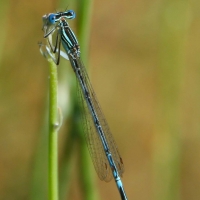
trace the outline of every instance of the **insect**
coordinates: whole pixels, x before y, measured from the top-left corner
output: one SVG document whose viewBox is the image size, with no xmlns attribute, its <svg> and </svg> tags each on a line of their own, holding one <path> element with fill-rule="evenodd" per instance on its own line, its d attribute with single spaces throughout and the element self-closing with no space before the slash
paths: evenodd
<svg viewBox="0 0 200 200">
<path fill-rule="evenodd" d="M 75 35 L 72 30 L 69 26 L 67 20 L 75 18 L 75 12 L 72 10 L 68 10 L 64 12 L 52 13 L 43 16 L 43 22 L 44 38 L 48 38 L 50 49 L 46 45 L 46 50 L 48 54 L 58 66 L 60 60 L 60 56 L 64 57 L 64 58 L 69 60 L 75 74 L 79 83 L 82 93 L 82 97 L 84 101 L 84 106 L 87 110 L 88 115 L 86 124 L 87 128 L 86 135 L 86 140 L 89 151 L 96 171 L 100 179 L 107 182 L 114 178 L 122 200 L 127 200 L 126 194 L 121 179 L 121 177 L 124 171 L 124 165 L 115 142 L 99 104 L 85 68 L 81 59 L 81 52 L 80 47 Z M 53 34 L 56 34 L 55 41 L 55 45 L 52 44 L 51 38 Z M 61 43 L 66 53 L 61 51 Z"/>
</svg>

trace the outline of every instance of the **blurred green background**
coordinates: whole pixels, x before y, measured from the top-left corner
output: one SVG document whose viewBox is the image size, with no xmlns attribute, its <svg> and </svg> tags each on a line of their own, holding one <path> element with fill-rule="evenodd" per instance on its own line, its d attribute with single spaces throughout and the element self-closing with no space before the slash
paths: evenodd
<svg viewBox="0 0 200 200">
<path fill-rule="evenodd" d="M 196 0 L 186 1 L 188 0 L 118 1 L 95 0 L 92 4 L 91 27 L 89 47 L 89 64 L 91 80 L 110 127 L 117 143 L 125 165 L 125 172 L 122 178 L 127 195 L 129 199 L 150 200 L 200 200 L 200 122 L 200 55 L 200 2 Z M 53 12 L 57 9 L 74 9 L 78 16 L 77 7 L 73 1 L 67 1 L 61 5 L 56 1 L 26 1 L 22 0 L 14 1 L 1 0 L 0 7 L 0 20 L 1 24 L 0 41 L 0 123 L 1 130 L 0 139 L 0 200 L 34 199 L 32 193 L 46 193 L 45 176 L 47 169 L 45 150 L 39 153 L 42 158 L 37 158 L 41 143 L 41 137 L 45 132 L 46 101 L 48 92 L 48 63 L 40 54 L 37 44 L 43 37 L 41 17 L 46 13 Z M 68 188 L 69 192 L 65 199 L 83 199 L 79 178 L 76 172 L 79 166 L 78 161 L 78 148 L 74 148 L 73 159 L 73 165 Z M 91 167 L 94 173 L 96 187 L 99 194 L 99 199 L 120 199 L 117 189 L 113 180 L 109 183 L 101 182 Z M 59 135 L 61 146 L 66 137 L 67 131 L 66 124 L 61 130 Z M 69 22 L 71 27 L 75 27 L 76 19 Z M 42 167 L 37 168 L 39 161 Z M 46 199 L 37 197 L 37 200 Z M 61 63 L 67 63 L 63 59 Z M 67 68 L 71 67 L 66 64 Z"/>
</svg>

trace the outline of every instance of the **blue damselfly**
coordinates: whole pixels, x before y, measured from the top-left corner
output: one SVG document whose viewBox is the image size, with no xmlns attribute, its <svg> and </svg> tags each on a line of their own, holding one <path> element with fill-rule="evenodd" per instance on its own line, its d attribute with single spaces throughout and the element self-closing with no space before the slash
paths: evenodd
<svg viewBox="0 0 200 200">
<path fill-rule="evenodd" d="M 43 22 L 44 38 L 48 39 L 50 48 L 46 47 L 47 54 L 52 58 L 54 62 L 58 65 L 60 61 L 60 56 L 61 56 L 69 60 L 79 83 L 84 101 L 84 106 L 87 107 L 87 111 L 90 113 L 86 125 L 88 128 L 86 134 L 86 139 L 88 148 L 96 171 L 100 179 L 108 182 L 114 177 L 116 184 L 121 196 L 121 200 L 127 200 L 123 185 L 120 177 L 121 177 L 124 171 L 124 167 L 122 159 L 120 155 L 117 147 L 101 109 L 96 97 L 95 93 L 89 80 L 88 75 L 80 57 L 81 53 L 79 44 L 74 33 L 67 23 L 67 19 L 71 19 L 75 18 L 75 12 L 71 10 L 67 10 L 69 11 L 55 13 L 51 13 L 43 16 Z M 55 41 L 54 45 L 51 38 L 54 33 L 56 34 Z M 66 54 L 60 50 L 61 46 L 61 42 L 63 47 L 66 52 Z"/>
</svg>

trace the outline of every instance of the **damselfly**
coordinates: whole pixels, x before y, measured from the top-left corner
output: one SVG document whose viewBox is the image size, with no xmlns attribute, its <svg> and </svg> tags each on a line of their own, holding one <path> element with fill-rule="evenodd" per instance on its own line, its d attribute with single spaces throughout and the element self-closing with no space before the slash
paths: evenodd
<svg viewBox="0 0 200 200">
<path fill-rule="evenodd" d="M 88 148 L 96 171 L 100 179 L 108 182 L 114 177 L 117 187 L 123 200 L 127 200 L 127 198 L 123 186 L 120 176 L 121 177 L 124 171 L 124 167 L 122 159 L 104 116 L 102 112 L 98 102 L 94 91 L 92 87 L 85 68 L 81 60 L 80 55 L 81 54 L 80 47 L 77 40 L 75 35 L 72 30 L 67 23 L 67 19 L 71 19 L 75 18 L 75 12 L 71 10 L 67 10 L 69 11 L 55 13 L 51 13 L 43 16 L 43 22 L 44 38 L 48 38 L 50 49 L 46 45 L 46 50 L 48 54 L 58 66 L 60 60 L 60 56 L 61 56 L 69 60 L 74 71 L 80 86 L 82 93 L 83 98 L 85 101 L 84 105 L 87 107 L 87 111 L 90 113 L 87 122 L 88 129 L 86 135 L 86 139 Z M 55 44 L 52 43 L 51 36 L 55 33 L 56 35 L 55 40 Z M 61 46 L 61 42 L 63 47 L 67 54 L 65 54 L 60 50 Z"/>
</svg>

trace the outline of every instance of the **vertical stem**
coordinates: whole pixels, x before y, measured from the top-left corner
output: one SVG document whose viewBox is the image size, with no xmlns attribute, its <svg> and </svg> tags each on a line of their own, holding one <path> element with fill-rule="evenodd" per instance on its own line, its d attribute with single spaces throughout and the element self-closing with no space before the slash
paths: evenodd
<svg viewBox="0 0 200 200">
<path fill-rule="evenodd" d="M 78 4 L 78 11 L 79 15 L 77 19 L 78 23 L 77 22 L 78 34 L 78 38 L 81 49 L 81 56 L 86 66 L 87 66 L 88 62 L 87 64 L 88 57 L 89 47 L 90 29 L 92 8 L 92 0 L 81 0 Z"/>
<path fill-rule="evenodd" d="M 81 165 L 80 174 L 84 198 L 85 199 L 89 200 L 98 199 L 98 194 L 97 189 L 95 186 L 95 180 L 93 171 L 91 161 L 83 133 L 83 131 L 82 130 L 79 134 L 80 154 L 80 159 Z M 83 0 L 79 2 L 78 7 L 78 16 L 77 21 L 78 21 L 77 25 L 78 39 L 81 49 L 81 57 L 84 62 L 85 65 L 88 66 L 88 61 L 89 43 L 91 15 L 92 9 L 92 0 Z"/>
<path fill-rule="evenodd" d="M 4 46 L 6 37 L 7 25 L 6 27 L 7 19 L 8 14 L 7 16 L 7 14 L 10 3 L 10 1 L 3 0 L 1 1 L 0 12 L 0 23 L 3 28 L 4 26 L 4 31 L 1 31 L 0 34 L 0 62 L 1 62 L 3 50 L 4 50 Z"/>
<path fill-rule="evenodd" d="M 182 144 L 181 141 L 180 112 L 180 95 L 185 65 L 185 46 L 188 24 L 188 4 L 187 0 L 169 0 L 165 1 L 161 16 L 161 23 L 160 57 L 159 80 L 158 86 L 159 88 L 159 95 L 158 116 L 157 120 L 158 124 L 156 132 L 156 136 L 154 146 L 154 171 L 156 188 L 155 186 L 155 200 L 176 200 L 180 199 L 180 170 Z"/>
<path fill-rule="evenodd" d="M 31 185 L 30 191 L 30 195 L 29 199 L 32 200 L 44 199 L 48 199 L 47 189 L 48 187 L 48 171 L 47 173 L 48 165 L 48 125 L 48 112 L 48 105 L 47 107 L 48 101 L 46 97 L 44 102 L 45 104 L 44 109 L 43 123 L 40 128 L 39 134 L 38 143 L 36 147 L 36 151 L 34 156 L 33 171 Z"/>
<path fill-rule="evenodd" d="M 57 119 L 58 121 L 58 117 L 57 115 L 58 111 L 57 100 L 57 90 L 58 86 L 57 73 L 57 66 L 51 60 L 49 67 L 50 71 L 49 84 L 49 155 L 48 153 L 49 159 L 49 200 L 58 200 L 58 150 L 58 143 L 57 145 L 58 139 L 58 127 L 59 125 Z"/>
</svg>

